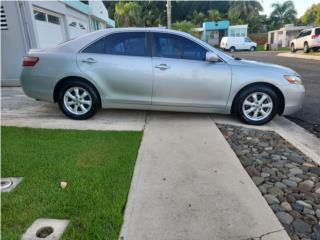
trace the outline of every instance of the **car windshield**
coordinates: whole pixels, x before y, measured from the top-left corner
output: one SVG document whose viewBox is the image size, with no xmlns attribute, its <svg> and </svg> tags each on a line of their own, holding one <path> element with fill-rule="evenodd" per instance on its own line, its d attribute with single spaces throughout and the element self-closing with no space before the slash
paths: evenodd
<svg viewBox="0 0 320 240">
<path fill-rule="evenodd" d="M 320 28 L 316 28 L 315 31 L 315 35 L 320 35 Z"/>
</svg>

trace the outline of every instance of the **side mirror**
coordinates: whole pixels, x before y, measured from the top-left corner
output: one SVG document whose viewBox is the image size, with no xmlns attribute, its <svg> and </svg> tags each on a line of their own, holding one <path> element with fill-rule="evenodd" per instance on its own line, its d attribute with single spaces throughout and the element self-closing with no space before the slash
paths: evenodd
<svg viewBox="0 0 320 240">
<path fill-rule="evenodd" d="M 207 52 L 206 55 L 206 61 L 211 62 L 215 62 L 219 61 L 219 59 L 218 55 L 212 52 Z"/>
</svg>

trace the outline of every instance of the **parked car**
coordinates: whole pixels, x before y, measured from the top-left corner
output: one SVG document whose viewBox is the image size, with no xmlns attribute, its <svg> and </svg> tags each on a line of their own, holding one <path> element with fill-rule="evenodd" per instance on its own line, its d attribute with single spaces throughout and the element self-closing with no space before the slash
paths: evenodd
<svg viewBox="0 0 320 240">
<path fill-rule="evenodd" d="M 148 109 L 152 110 L 231 113 L 237 116 L 243 121 L 250 124 L 263 124 L 269 121 L 277 114 L 291 114 L 300 108 L 303 100 L 305 91 L 299 75 L 294 71 L 285 67 L 234 58 L 216 49 L 204 42 L 188 34 L 177 31 L 157 28 L 132 28 L 118 29 L 106 29 L 84 35 L 53 48 L 36 50 L 31 50 L 23 60 L 23 70 L 21 76 L 21 82 L 24 92 L 29 96 L 36 99 L 58 103 L 63 113 L 71 118 L 79 120 L 90 118 L 101 108 Z"/>
<path fill-rule="evenodd" d="M 223 37 L 221 40 L 220 44 L 220 48 L 225 49 L 223 50 L 228 50 L 231 52 L 233 52 L 237 50 L 246 50 L 255 51 L 257 46 L 257 43 L 253 42 L 250 38 L 246 37 Z"/>
<path fill-rule="evenodd" d="M 320 27 L 316 27 L 316 28 L 307 29 L 300 32 L 297 37 L 290 42 L 291 52 L 293 52 L 293 53 L 297 50 L 302 50 L 302 48 L 304 52 L 307 53 L 312 49 L 312 50 L 316 51 L 320 49 Z"/>
</svg>

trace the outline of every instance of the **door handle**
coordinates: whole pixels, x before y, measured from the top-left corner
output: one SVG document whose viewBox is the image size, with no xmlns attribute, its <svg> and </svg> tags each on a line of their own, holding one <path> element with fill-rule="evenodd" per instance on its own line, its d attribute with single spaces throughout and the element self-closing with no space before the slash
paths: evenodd
<svg viewBox="0 0 320 240">
<path fill-rule="evenodd" d="M 85 63 L 91 64 L 96 63 L 96 60 L 92 58 L 86 58 L 88 59 L 83 59 L 82 62 Z"/>
<path fill-rule="evenodd" d="M 171 68 L 166 64 L 158 64 L 160 65 L 156 65 L 155 68 L 157 68 L 161 70 L 165 70 Z"/>
</svg>

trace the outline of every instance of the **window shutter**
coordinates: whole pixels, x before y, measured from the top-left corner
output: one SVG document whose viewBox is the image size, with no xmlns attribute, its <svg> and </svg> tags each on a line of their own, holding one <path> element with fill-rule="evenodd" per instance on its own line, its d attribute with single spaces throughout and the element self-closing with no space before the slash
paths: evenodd
<svg viewBox="0 0 320 240">
<path fill-rule="evenodd" d="M 1 30 L 7 30 L 8 28 L 6 17 L 4 9 L 4 8 L 1 4 Z"/>
</svg>

